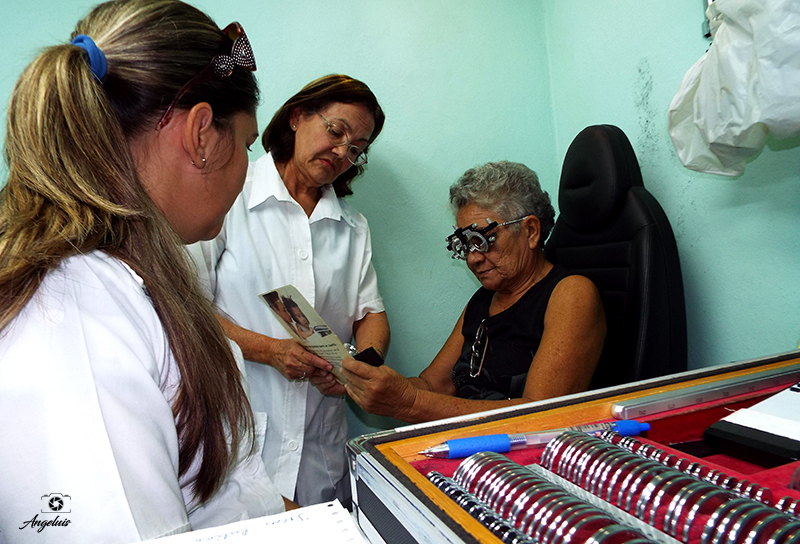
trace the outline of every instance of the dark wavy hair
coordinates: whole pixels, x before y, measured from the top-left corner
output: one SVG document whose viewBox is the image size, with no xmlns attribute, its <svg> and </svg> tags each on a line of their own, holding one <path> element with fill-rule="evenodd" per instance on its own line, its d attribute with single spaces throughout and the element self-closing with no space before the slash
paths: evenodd
<svg viewBox="0 0 800 544">
<path fill-rule="evenodd" d="M 385 115 L 375 96 L 365 83 L 342 74 L 331 74 L 315 80 L 305 86 L 278 109 L 263 134 L 262 143 L 265 151 L 270 152 L 275 162 L 285 164 L 294 154 L 295 133 L 290 127 L 290 118 L 294 110 L 299 107 L 302 113 L 308 115 L 324 109 L 332 103 L 361 104 L 367 108 L 374 120 L 374 129 L 365 150 L 366 151 L 381 132 L 385 121 Z M 338 198 L 353 194 L 350 186 L 353 179 L 364 172 L 364 166 L 358 166 L 347 169 L 332 184 Z"/>
</svg>

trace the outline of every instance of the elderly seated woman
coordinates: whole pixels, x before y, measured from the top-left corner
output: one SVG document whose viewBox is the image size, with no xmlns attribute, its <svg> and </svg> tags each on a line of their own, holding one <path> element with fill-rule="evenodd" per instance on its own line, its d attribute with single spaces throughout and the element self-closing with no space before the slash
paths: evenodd
<svg viewBox="0 0 800 544">
<path fill-rule="evenodd" d="M 536 173 L 520 163 L 498 162 L 470 169 L 450 188 L 450 201 L 458 224 L 447 242 L 455 257 L 463 259 L 482 285 L 470 300 L 440 352 L 419 377 L 406 379 L 385 365 L 377 368 L 349 359 L 344 362 L 347 393 L 366 411 L 410 422 L 422 422 L 528 402 L 583 391 L 588 387 L 601 353 L 606 330 L 605 316 L 599 294 L 591 280 L 546 261 L 542 247 L 553 225 L 555 214 L 547 193 L 541 190 Z"/>
</svg>

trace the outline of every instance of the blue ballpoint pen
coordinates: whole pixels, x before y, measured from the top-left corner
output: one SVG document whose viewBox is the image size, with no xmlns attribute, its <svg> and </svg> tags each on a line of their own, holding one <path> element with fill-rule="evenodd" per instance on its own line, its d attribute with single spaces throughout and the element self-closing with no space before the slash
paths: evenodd
<svg viewBox="0 0 800 544">
<path fill-rule="evenodd" d="M 505 434 L 486 435 L 450 440 L 418 452 L 428 457 L 447 458 L 463 458 L 482 451 L 489 451 L 503 453 L 546 443 L 568 430 L 580 431 L 592 435 L 598 435 L 604 431 L 609 430 L 625 436 L 633 436 L 650 429 L 649 423 L 641 423 L 635 420 L 621 420 L 616 422 L 591 424 L 529 433 Z"/>
</svg>

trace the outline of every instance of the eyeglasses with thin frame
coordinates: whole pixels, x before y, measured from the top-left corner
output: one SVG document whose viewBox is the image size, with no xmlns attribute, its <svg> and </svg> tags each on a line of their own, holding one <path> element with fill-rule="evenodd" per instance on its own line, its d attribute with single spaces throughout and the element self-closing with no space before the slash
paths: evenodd
<svg viewBox="0 0 800 544">
<path fill-rule="evenodd" d="M 155 129 L 160 130 L 170 122 L 172 112 L 181 98 L 191 89 L 215 78 L 222 79 L 229 77 L 236 66 L 251 71 L 256 71 L 256 64 L 250 43 L 242 26 L 237 22 L 232 22 L 223 31 L 233 42 L 230 55 L 221 54 L 214 57 L 205 68 L 182 87 L 164 112 Z"/>
<path fill-rule="evenodd" d="M 475 378 L 479 376 L 482 370 L 488 346 L 489 339 L 487 329 L 485 325 L 485 317 L 479 325 L 476 334 L 475 339 L 472 345 L 472 353 L 470 359 L 469 375 L 471 378 Z M 477 371 L 473 370 L 477 359 L 480 360 Z"/>
<path fill-rule="evenodd" d="M 455 232 L 446 238 L 447 245 L 447 249 L 452 252 L 452 258 L 457 259 L 466 260 L 470 252 L 476 251 L 482 253 L 487 252 L 496 240 L 496 235 L 493 231 L 498 228 L 520 222 L 531 216 L 527 215 L 517 219 L 504 222 L 499 224 L 496 221 L 486 218 L 487 226 L 478 229 L 478 224 L 474 223 L 467 227 L 459 228 L 454 224 Z"/>
<path fill-rule="evenodd" d="M 319 112 L 316 112 L 326 124 L 326 133 L 331 143 L 336 147 L 343 146 L 347 146 L 347 151 L 346 155 L 349 162 L 354 166 L 360 166 L 367 163 L 367 152 L 350 143 L 346 133 L 343 129 L 336 124 L 329 121 Z"/>
</svg>

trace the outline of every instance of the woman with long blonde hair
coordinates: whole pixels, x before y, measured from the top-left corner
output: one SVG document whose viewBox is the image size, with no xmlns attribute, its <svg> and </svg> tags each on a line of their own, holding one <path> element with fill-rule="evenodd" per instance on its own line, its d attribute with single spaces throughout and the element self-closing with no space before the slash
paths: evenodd
<svg viewBox="0 0 800 544">
<path fill-rule="evenodd" d="M 283 510 L 284 502 L 266 474 L 259 454 L 264 418 L 252 413 L 243 385 L 239 360 L 198 286 L 182 245 L 214 237 L 244 182 L 250 145 L 257 139 L 255 60 L 242 27 L 236 22 L 221 30 L 206 14 L 178 0 L 116 0 L 99 5 L 77 25 L 70 42 L 47 48 L 26 68 L 14 90 L 9 108 L 5 145 L 8 179 L 0 194 L 0 431 L 0 542 L 131 542 Z"/>
</svg>

